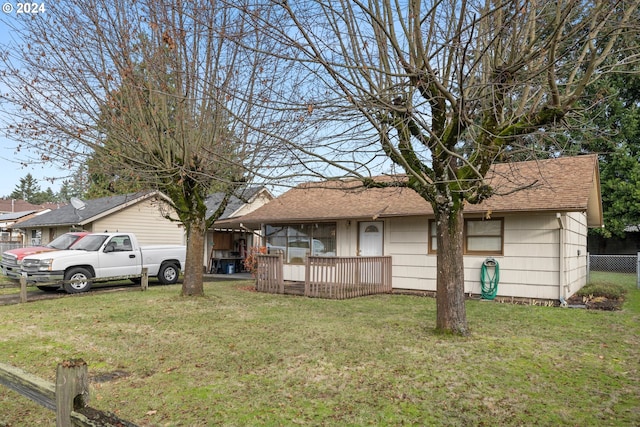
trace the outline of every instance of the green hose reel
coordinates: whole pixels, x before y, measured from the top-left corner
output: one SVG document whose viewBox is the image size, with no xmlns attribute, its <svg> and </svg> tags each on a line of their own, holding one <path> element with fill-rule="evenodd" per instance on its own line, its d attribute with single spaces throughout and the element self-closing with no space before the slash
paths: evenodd
<svg viewBox="0 0 640 427">
<path fill-rule="evenodd" d="M 499 263 L 493 258 L 488 258 L 482 263 L 481 270 L 481 298 L 487 300 L 492 300 L 496 297 L 497 293 L 499 278 Z"/>
</svg>

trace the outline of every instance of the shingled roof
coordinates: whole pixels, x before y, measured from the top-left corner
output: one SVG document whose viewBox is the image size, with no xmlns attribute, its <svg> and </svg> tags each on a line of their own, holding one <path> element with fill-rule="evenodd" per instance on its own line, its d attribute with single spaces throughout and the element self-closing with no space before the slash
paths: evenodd
<svg viewBox="0 0 640 427">
<path fill-rule="evenodd" d="M 248 186 L 239 189 L 236 195 L 232 195 L 220 219 L 225 219 L 234 217 L 238 210 L 253 199 L 260 191 L 266 191 L 265 186 Z M 217 210 L 224 198 L 225 194 L 226 193 L 220 192 L 209 195 L 205 201 L 207 208 L 207 217 L 209 217 Z"/>
<path fill-rule="evenodd" d="M 48 202 L 37 205 L 35 204 L 29 203 L 23 200 L 6 198 L 0 198 L 0 213 L 24 212 L 25 211 L 39 211 L 49 209 L 53 210 L 60 207 L 59 203 Z"/>
<path fill-rule="evenodd" d="M 586 211 L 589 226 L 602 226 L 602 213 L 597 155 L 586 155 L 544 160 L 499 164 L 495 164 L 487 177 L 487 182 L 495 191 L 494 195 L 480 204 L 465 206 L 465 213 L 492 213 L 550 211 L 557 212 Z M 341 219 L 376 218 L 433 215 L 432 206 L 411 189 L 401 187 L 373 188 L 364 188 L 360 182 L 355 180 L 339 180 L 302 184 L 290 190 L 264 206 L 241 218 L 242 224 L 255 227 L 267 223 L 322 221 Z"/>
<path fill-rule="evenodd" d="M 85 201 L 85 207 L 81 210 L 75 208 L 70 204 L 43 214 L 13 225 L 17 228 L 28 228 L 52 226 L 62 226 L 85 225 L 111 213 L 151 197 L 159 196 L 164 198 L 167 197 L 156 191 L 148 191 L 121 195 L 117 195 L 95 199 Z"/>
</svg>

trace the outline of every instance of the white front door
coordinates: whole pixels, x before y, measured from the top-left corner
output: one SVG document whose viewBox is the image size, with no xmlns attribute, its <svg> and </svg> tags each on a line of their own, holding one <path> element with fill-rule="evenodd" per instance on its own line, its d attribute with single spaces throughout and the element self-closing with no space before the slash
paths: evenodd
<svg viewBox="0 0 640 427">
<path fill-rule="evenodd" d="M 369 222 L 359 222 L 359 256 L 383 256 L 383 221 L 371 221 Z"/>
</svg>

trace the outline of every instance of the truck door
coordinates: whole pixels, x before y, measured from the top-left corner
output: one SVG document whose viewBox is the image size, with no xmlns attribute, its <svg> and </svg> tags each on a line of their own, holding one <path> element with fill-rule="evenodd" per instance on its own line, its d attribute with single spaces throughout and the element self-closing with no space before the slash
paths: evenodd
<svg viewBox="0 0 640 427">
<path fill-rule="evenodd" d="M 106 277 L 130 275 L 136 275 L 141 273 L 141 255 L 139 250 L 134 250 L 129 235 L 117 235 L 109 239 L 99 255 L 99 267 L 96 273 L 96 277 Z"/>
</svg>

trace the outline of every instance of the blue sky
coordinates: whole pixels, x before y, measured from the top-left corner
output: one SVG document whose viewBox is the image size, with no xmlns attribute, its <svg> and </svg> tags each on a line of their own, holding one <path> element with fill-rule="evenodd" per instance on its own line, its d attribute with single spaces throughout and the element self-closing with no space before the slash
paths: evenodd
<svg viewBox="0 0 640 427">
<path fill-rule="evenodd" d="M 51 183 L 45 179 L 49 177 L 62 177 L 68 174 L 68 171 L 62 171 L 52 166 L 46 167 L 39 165 L 24 167 L 17 161 L 15 152 L 16 142 L 6 138 L 4 129 L 0 129 L 0 197 L 7 196 L 14 190 L 20 179 L 30 173 L 37 179 L 42 190 L 46 190 L 49 186 L 55 192 L 59 191 L 60 182 Z M 7 13 L 5 6 L 13 2 L 4 2 L 0 18 L 0 45 L 4 45 L 10 41 L 12 36 L 12 31 L 6 23 L 18 19 L 28 19 L 28 16 L 24 15 L 18 16 L 13 8 L 11 12 Z M 28 157 L 21 154 L 20 158 Z"/>
</svg>

